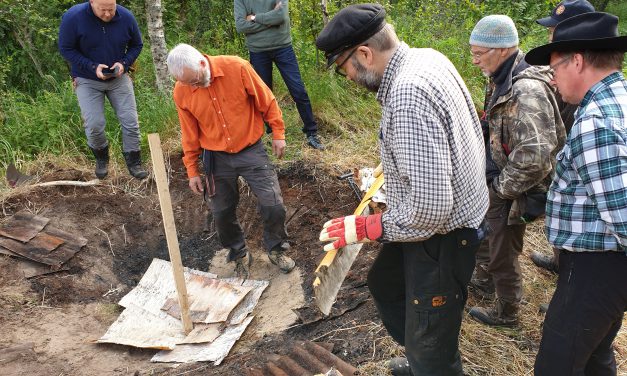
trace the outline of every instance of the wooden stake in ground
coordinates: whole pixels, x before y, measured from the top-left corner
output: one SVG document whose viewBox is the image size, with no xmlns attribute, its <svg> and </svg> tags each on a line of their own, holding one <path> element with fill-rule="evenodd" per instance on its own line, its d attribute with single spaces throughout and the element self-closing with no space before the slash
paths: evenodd
<svg viewBox="0 0 627 376">
<path fill-rule="evenodd" d="M 159 135 L 155 133 L 148 135 L 148 139 L 153 166 L 153 172 L 155 176 L 165 232 L 171 264 L 172 264 L 175 284 L 177 292 L 183 326 L 185 334 L 189 334 L 193 328 L 189 312 L 189 305 L 187 291 L 184 278 L 183 269 L 174 219 L 165 166 Z"/>
</svg>

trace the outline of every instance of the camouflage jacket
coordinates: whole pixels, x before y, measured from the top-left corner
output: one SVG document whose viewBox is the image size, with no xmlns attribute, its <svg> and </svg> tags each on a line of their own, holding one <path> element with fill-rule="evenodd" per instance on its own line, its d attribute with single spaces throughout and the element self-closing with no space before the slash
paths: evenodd
<svg viewBox="0 0 627 376">
<path fill-rule="evenodd" d="M 566 134 L 554 90 L 549 82 L 551 78 L 550 68 L 533 66 L 521 70 L 518 64 L 524 63 L 524 54 L 519 50 L 511 70 L 511 83 L 501 96 L 487 102 L 491 104 L 486 113 L 489 126 L 489 139 L 492 158 L 500 170 L 499 176 L 494 179 L 492 185 L 497 194 L 504 199 L 514 200 L 509 215 L 508 224 L 522 223 L 520 217 L 525 211 L 525 202 L 523 194 L 527 192 L 544 192 L 548 190 L 556 163 L 555 156 L 565 143 Z M 490 100 L 490 92 L 486 97 Z"/>
</svg>

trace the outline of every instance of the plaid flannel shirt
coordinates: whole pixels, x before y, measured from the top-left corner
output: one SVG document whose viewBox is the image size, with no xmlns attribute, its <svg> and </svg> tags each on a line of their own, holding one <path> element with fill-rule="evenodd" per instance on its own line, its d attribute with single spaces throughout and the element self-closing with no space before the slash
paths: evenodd
<svg viewBox="0 0 627 376">
<path fill-rule="evenodd" d="M 383 214 L 383 241 L 423 241 L 435 234 L 444 234 L 459 228 L 479 228 L 488 207 L 488 192 L 485 179 L 485 154 L 481 128 L 472 99 L 462 79 L 451 62 L 442 54 L 432 49 L 411 49 L 403 42 L 389 62 L 384 72 L 377 99 L 382 104 L 382 118 L 380 122 L 380 133 L 381 159 L 385 175 L 388 210 Z"/>
<path fill-rule="evenodd" d="M 576 113 L 576 119 L 566 144 L 563 149 L 557 156 L 556 172 L 548 194 L 546 216 L 546 229 L 549 242 L 555 247 L 575 252 L 606 251 L 627 251 L 627 82 L 619 71 L 608 76 L 596 84 L 586 93 Z"/>
</svg>

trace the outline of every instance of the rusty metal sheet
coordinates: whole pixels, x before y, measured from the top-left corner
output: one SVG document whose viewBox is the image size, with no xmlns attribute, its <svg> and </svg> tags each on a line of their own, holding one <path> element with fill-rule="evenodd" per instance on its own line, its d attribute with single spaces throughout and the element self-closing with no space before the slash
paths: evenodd
<svg viewBox="0 0 627 376">
<path fill-rule="evenodd" d="M 282 356 L 276 355 L 270 355 L 267 362 L 264 367 L 249 370 L 249 374 L 254 375 L 272 376 L 281 375 L 312 375 L 316 374 L 335 375 L 342 375 L 347 376 L 359 374 L 357 368 L 345 362 L 331 352 L 332 347 L 329 348 L 323 344 L 306 341 L 292 344 L 290 353 Z"/>
<path fill-rule="evenodd" d="M 190 305 L 190 316 L 193 322 L 211 323 L 226 322 L 231 312 L 244 298 L 252 288 L 252 286 L 234 285 L 218 279 L 214 279 L 203 276 L 195 275 L 189 278 L 186 282 Z M 170 296 L 161 309 L 167 312 L 174 317 L 180 318 L 180 311 L 177 296 Z"/>
<path fill-rule="evenodd" d="M 31 245 L 30 242 L 25 244 L 8 238 L 0 237 L 0 247 L 4 247 L 10 251 L 16 253 L 25 258 L 41 263 L 53 266 L 58 266 L 66 262 L 74 256 L 78 250 L 70 248 L 64 244 L 57 248 L 51 252 L 44 248 Z"/>
<path fill-rule="evenodd" d="M 27 242 L 37 235 L 48 223 L 49 219 L 44 217 L 38 216 L 25 211 L 20 211 L 12 216 L 4 225 L 0 227 L 0 235 L 23 242 Z"/>
<path fill-rule="evenodd" d="M 87 244 L 87 239 L 79 235 L 76 235 L 57 228 L 53 226 L 49 225 L 42 232 L 60 239 L 64 241 L 64 245 L 69 248 L 77 251 Z"/>
<path fill-rule="evenodd" d="M 35 249 L 39 249 L 44 250 L 50 252 L 56 249 L 60 246 L 66 242 L 64 240 L 52 235 L 48 234 L 44 232 L 37 233 L 37 235 L 27 242 L 28 246 Z"/>
</svg>

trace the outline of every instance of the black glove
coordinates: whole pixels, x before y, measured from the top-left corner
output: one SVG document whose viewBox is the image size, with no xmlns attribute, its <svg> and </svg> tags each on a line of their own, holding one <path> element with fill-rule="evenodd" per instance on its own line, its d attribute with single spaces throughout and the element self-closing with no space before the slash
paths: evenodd
<svg viewBox="0 0 627 376">
<path fill-rule="evenodd" d="M 539 217 L 545 214 L 547 195 L 545 192 L 525 192 L 522 197 L 525 201 L 525 212 L 522 214 L 521 219 L 524 223 L 529 223 L 533 221 Z"/>
</svg>

